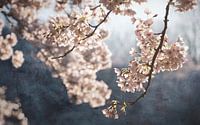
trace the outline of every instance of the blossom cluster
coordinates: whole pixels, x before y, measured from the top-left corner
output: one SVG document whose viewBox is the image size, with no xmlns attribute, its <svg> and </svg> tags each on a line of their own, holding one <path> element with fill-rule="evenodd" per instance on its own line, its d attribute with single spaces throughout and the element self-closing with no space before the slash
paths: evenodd
<svg viewBox="0 0 200 125">
<path fill-rule="evenodd" d="M 159 45 L 161 35 L 158 35 L 154 34 L 153 29 L 152 31 L 153 19 L 149 18 L 145 20 L 139 20 L 139 22 L 137 26 L 136 27 L 136 36 L 138 41 L 138 45 L 140 52 L 137 52 L 132 49 L 132 51 L 130 51 L 131 56 L 133 56 L 133 60 L 131 60 L 128 67 L 125 71 L 117 69 L 114 71 L 117 73 L 118 79 L 118 85 L 122 90 L 123 91 L 130 92 L 141 91 L 141 90 L 145 91 L 143 84 L 148 81 L 147 80 L 149 76 L 151 67 L 151 63 L 153 59 L 153 57 Z M 182 66 L 185 61 L 187 48 L 184 44 L 180 37 L 176 42 L 172 43 L 171 44 L 169 40 L 166 35 L 161 50 L 159 51 L 157 59 L 155 60 L 155 64 L 153 67 L 153 74 L 159 73 L 161 71 L 173 71 L 178 69 Z"/>
<path fill-rule="evenodd" d="M 133 3 L 134 2 L 141 4 L 141 3 L 146 2 L 148 1 L 146 0 L 100 0 L 99 2 L 103 4 L 108 10 L 113 10 L 115 12 L 122 10 L 120 7 L 123 6 L 130 7 Z"/>
<path fill-rule="evenodd" d="M 17 43 L 17 38 L 15 34 L 13 33 L 9 34 L 8 33 L 4 39 L 3 35 L 2 37 L 0 32 L 0 34 L 0 60 L 7 60 L 11 58 L 12 56 L 12 63 L 15 68 L 17 68 L 21 67 L 24 62 L 23 52 L 19 50 L 15 50 L 15 52 L 13 52 L 13 48 Z M 2 20 L 0 20 L 0 31 L 2 31 L 3 25 L 4 25 Z"/>
<path fill-rule="evenodd" d="M 81 12 L 76 9 L 72 9 L 70 13 L 66 12 L 65 13 L 64 15 L 51 18 L 49 20 L 47 23 L 37 26 L 35 26 L 34 30 L 31 32 L 24 32 L 23 36 L 27 37 L 25 38 L 32 41 L 42 41 L 42 44 L 46 45 L 64 47 L 68 47 L 77 46 L 80 44 L 84 44 L 89 40 L 87 40 L 91 35 L 95 40 L 101 39 L 102 34 L 107 35 L 107 31 L 104 30 L 99 28 L 97 31 L 94 27 L 105 18 L 106 14 L 106 10 L 105 7 L 101 6 L 93 10 L 91 7 L 85 7 L 85 8 L 81 10 Z M 88 41 L 91 42 L 91 40 Z M 105 22 L 107 21 L 106 19 Z"/>
<path fill-rule="evenodd" d="M 99 2 L 103 4 L 108 10 L 112 10 L 113 13 L 118 14 L 125 16 L 129 16 L 130 17 L 132 22 L 135 23 L 136 19 L 135 18 L 136 13 L 134 9 L 133 11 L 132 4 L 133 6 L 134 2 L 141 4 L 139 3 L 148 2 L 145 0 L 132 0 L 134 1 L 130 0 L 100 0 Z"/>
<path fill-rule="evenodd" d="M 144 11 L 146 13 L 148 18 L 144 20 L 140 19 L 137 20 L 137 23 L 135 33 L 137 39 L 138 45 L 137 43 L 138 49 L 140 51 L 136 51 L 132 48 L 133 49 L 130 51 L 130 55 L 134 58 L 129 62 L 129 64 L 127 68 L 119 69 L 115 68 L 115 72 L 117 75 L 117 81 L 118 85 L 122 91 L 127 92 L 144 92 L 145 94 L 147 88 L 145 87 L 145 83 L 149 82 L 149 77 L 153 77 L 156 74 L 162 71 L 173 71 L 178 69 L 182 66 L 185 61 L 187 52 L 187 48 L 184 44 L 183 40 L 180 37 L 177 41 L 173 42 L 170 42 L 170 41 L 165 33 L 164 38 L 162 42 L 161 38 L 163 34 L 155 34 L 152 29 L 153 21 L 154 16 L 148 11 Z M 117 108 L 116 110 L 112 105 L 106 109 L 102 110 L 103 114 L 107 117 L 112 118 L 118 116 L 117 112 Z M 156 58 L 155 56 L 156 53 Z M 154 61 L 153 63 L 151 62 Z"/>
<path fill-rule="evenodd" d="M 181 11 L 181 12 L 190 10 L 194 8 L 197 4 L 197 0 L 174 0 L 173 3 L 173 4 L 177 9 L 177 11 Z"/>
<path fill-rule="evenodd" d="M 105 17 L 107 12 L 106 8 L 103 6 L 96 7 L 96 4 L 90 6 L 88 1 L 88 5 L 79 11 L 77 8 L 71 10 L 69 13 L 66 10 L 64 15 L 52 18 L 47 22 L 43 23 L 39 23 L 36 16 L 38 10 L 48 4 L 48 0 L 42 0 L 32 1 L 26 0 L 27 3 L 13 2 L 11 6 L 11 12 L 17 20 L 21 29 L 23 36 L 34 44 L 41 46 L 41 50 L 38 54 L 38 58 L 45 62 L 45 64 L 51 68 L 53 72 L 53 76 L 61 78 L 67 89 L 68 94 L 71 99 L 71 101 L 77 104 L 85 103 L 89 103 L 93 107 L 97 107 L 105 105 L 106 100 L 110 98 L 111 92 L 106 83 L 96 80 L 96 72 L 103 69 L 111 67 L 111 57 L 110 52 L 107 47 L 103 40 L 105 38 L 108 36 L 108 32 L 100 28 L 95 28 L 102 20 L 106 21 Z M 61 1 L 57 0 L 56 3 L 55 10 L 58 11 L 64 10 L 66 8 L 63 8 L 68 1 Z M 67 52 L 66 51 L 71 49 L 74 51 L 66 57 L 58 58 Z M 11 61 L 19 62 L 15 60 L 21 57 L 21 55 L 18 51 L 13 55 L 19 55 Z M 76 0 L 73 4 L 79 4 Z M 30 4 L 32 6 L 27 6 Z M 23 13 L 21 12 L 23 9 Z"/>
<path fill-rule="evenodd" d="M 5 89 L 4 87 L 0 87 L 0 125 L 4 125 L 8 123 L 7 122 L 6 118 L 13 118 L 17 119 L 18 122 L 19 120 L 19 124 L 22 125 L 28 125 L 28 121 L 24 114 L 20 108 L 20 104 L 19 103 L 15 103 L 5 100 Z"/>
<path fill-rule="evenodd" d="M 116 100 L 112 100 L 110 106 L 107 108 L 102 110 L 103 115 L 105 115 L 105 117 L 116 119 L 120 118 L 119 117 L 119 114 L 122 113 L 126 113 L 127 103 L 125 102 L 121 103 L 123 104 L 118 103 L 120 102 Z"/>
<path fill-rule="evenodd" d="M 52 69 L 54 77 L 59 77 L 63 82 L 66 87 L 69 98 L 70 97 L 71 101 L 77 104 L 85 103 L 89 103 L 93 107 L 97 107 L 105 105 L 106 100 L 110 99 L 111 91 L 105 82 L 96 80 L 96 72 L 103 69 L 110 68 L 111 66 L 111 57 L 110 52 L 103 40 L 108 36 L 108 32 L 100 28 L 96 29 L 92 25 L 96 25 L 103 20 L 106 14 L 106 9 L 101 6 L 95 9 L 91 9 L 91 7 L 87 7 L 78 12 L 74 10 L 69 14 L 67 14 L 50 19 L 49 22 L 38 28 L 30 34 L 26 33 L 26 38 L 35 41 L 41 41 L 42 47 L 41 51 L 37 55 L 39 59 L 43 61 L 48 66 Z M 65 56 L 61 56 L 68 51 L 72 48 L 73 52 Z"/>
<path fill-rule="evenodd" d="M 62 11 L 65 7 L 66 3 L 67 5 L 68 0 L 56 0 L 55 10 L 58 11 Z"/>
<path fill-rule="evenodd" d="M 65 9 L 67 5 L 74 6 L 78 5 L 79 6 L 85 5 L 89 6 L 90 4 L 91 2 L 92 4 L 92 0 L 55 0 L 56 2 L 55 10 L 58 12 L 61 11 L 63 11 L 64 7 Z"/>
<path fill-rule="evenodd" d="M 109 50 L 108 50 L 106 45 L 102 42 L 103 43 L 98 43 L 94 46 L 89 46 L 92 48 L 87 48 L 88 46 L 87 44 L 76 49 L 71 53 L 65 57 L 61 59 L 52 59 L 53 57 L 52 53 L 56 53 L 60 50 L 57 48 L 52 48 L 51 50 L 47 49 L 43 49 L 39 52 L 37 56 L 47 65 L 52 69 L 54 73 L 53 76 L 61 78 L 63 82 L 66 87 L 69 98 L 70 97 L 71 101 L 77 103 L 75 104 L 88 103 L 93 107 L 97 107 L 105 105 L 106 100 L 110 98 L 111 92 L 112 91 L 108 88 L 107 84 L 102 81 L 97 81 L 96 78 L 96 72 L 103 69 L 108 68 L 111 66 Z"/>
<path fill-rule="evenodd" d="M 90 33 L 92 33 L 94 29 L 91 27 L 89 23 L 92 22 L 100 22 L 105 15 L 105 12 L 101 9 L 97 9 L 93 11 L 88 7 L 86 7 L 82 12 L 82 13 L 75 12 L 75 11 L 71 13 L 70 17 L 68 16 L 64 16 L 56 17 L 50 20 L 48 28 L 50 29 L 46 31 L 47 40 L 48 43 L 55 44 L 61 47 L 65 47 L 69 45 L 75 45 L 83 43 L 83 44 L 88 41 L 86 37 L 89 37 Z M 99 30 L 99 35 L 101 32 L 105 32 L 107 31 Z M 99 37 L 97 34 L 95 39 L 99 39 L 100 35 Z M 94 36 L 91 37 L 95 37 L 95 34 Z"/>
</svg>

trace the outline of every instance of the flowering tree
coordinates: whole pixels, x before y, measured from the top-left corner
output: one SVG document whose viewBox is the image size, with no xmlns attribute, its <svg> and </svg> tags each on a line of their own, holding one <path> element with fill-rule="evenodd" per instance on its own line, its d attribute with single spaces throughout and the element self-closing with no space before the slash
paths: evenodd
<svg viewBox="0 0 200 125">
<path fill-rule="evenodd" d="M 76 0 L 57 0 L 53 2 L 50 0 L 5 0 L 0 3 L 1 12 L 4 16 L 12 32 L 5 37 L 0 35 L 0 60 L 6 60 L 12 57 L 13 67 L 18 68 L 22 66 L 24 61 L 23 54 L 20 50 L 17 50 L 13 53 L 12 47 L 16 45 L 18 36 L 28 40 L 33 44 L 41 48 L 37 55 L 37 57 L 47 65 L 52 71 L 53 77 L 60 78 L 65 86 L 69 97 L 71 101 L 77 104 L 88 103 L 94 108 L 104 106 L 111 95 L 111 91 L 105 82 L 96 80 L 96 73 L 101 70 L 111 67 L 111 55 L 104 41 L 109 36 L 109 32 L 103 27 L 101 27 L 103 23 L 106 23 L 111 13 L 124 16 L 129 16 L 132 22 L 136 27 L 135 33 L 137 40 L 138 51 L 134 51 L 137 49 L 132 49 L 130 52 L 132 59 L 126 68 L 119 69 L 115 68 L 118 85 L 123 92 L 140 93 L 139 97 L 132 101 L 129 100 L 121 102 L 120 100 L 114 100 L 110 101 L 110 106 L 102 111 L 106 117 L 117 119 L 121 113 L 125 113 L 127 107 L 133 105 L 138 102 L 141 98 L 145 96 L 151 83 L 151 79 L 157 74 L 164 71 L 173 71 L 178 69 L 182 66 L 186 59 L 186 54 L 187 48 L 184 44 L 182 38 L 178 38 L 175 42 L 169 40 L 166 33 L 169 21 L 168 17 L 171 6 L 175 7 L 177 11 L 183 12 L 194 8 L 197 3 L 197 0 L 166 0 L 166 5 L 164 19 L 164 25 L 163 30 L 159 33 L 155 33 L 152 28 L 153 22 L 157 15 L 146 9 L 145 12 L 147 19 L 141 19 L 135 17 L 136 13 L 132 5 L 138 3 L 139 5 L 148 0 L 145 0 Z M 50 6 L 52 4 L 56 5 L 54 7 L 57 16 L 51 18 L 46 22 L 40 21 L 37 17 L 38 11 L 42 8 Z M 1 20 L 0 25 L 0 31 L 2 31 L 5 23 Z"/>
</svg>

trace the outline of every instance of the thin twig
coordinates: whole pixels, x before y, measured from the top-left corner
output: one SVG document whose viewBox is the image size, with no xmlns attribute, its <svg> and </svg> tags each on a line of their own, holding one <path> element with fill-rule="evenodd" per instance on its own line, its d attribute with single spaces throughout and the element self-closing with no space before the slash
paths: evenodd
<svg viewBox="0 0 200 125">
<path fill-rule="evenodd" d="M 91 32 L 92 33 L 87 34 L 85 38 L 81 39 L 84 40 L 85 40 L 92 36 L 93 36 L 94 32 L 95 33 L 99 26 L 105 22 L 109 15 L 112 11 L 113 10 L 109 10 L 104 18 L 100 23 L 95 26 L 92 26 L 90 23 L 89 26 L 90 26 L 95 29 Z M 65 57 L 67 55 L 73 51 L 76 47 L 75 44 L 71 49 L 67 51 L 62 55 L 57 57 L 53 57 L 52 59 L 56 59 Z"/>
<path fill-rule="evenodd" d="M 54 59 L 63 58 L 75 49 L 75 44 L 73 47 L 62 55 L 56 57 L 52 57 L 52 59 Z"/>
<path fill-rule="evenodd" d="M 154 33 L 154 35 L 161 35 L 162 33 L 163 32 L 159 33 Z"/>
<path fill-rule="evenodd" d="M 104 23 L 108 17 L 109 15 L 112 11 L 113 10 L 109 10 L 106 15 L 102 21 L 100 21 L 100 23 L 95 26 L 89 25 L 93 28 L 95 29 L 91 32 L 92 33 L 87 34 L 85 38 L 81 39 L 84 40 L 85 40 L 92 36 L 96 31 L 100 25 Z"/>
<path fill-rule="evenodd" d="M 156 50 L 153 57 L 152 62 L 150 66 L 150 70 L 148 79 L 147 86 L 145 88 L 145 92 L 144 92 L 138 97 L 133 101 L 132 102 L 128 102 L 129 105 L 134 105 L 136 103 L 145 96 L 149 87 L 151 82 L 152 76 L 154 69 L 154 65 L 159 52 L 162 48 L 163 44 L 167 29 L 168 25 L 168 18 L 170 7 L 171 2 L 172 4 L 172 0 L 169 0 L 169 1 L 166 7 L 166 11 L 164 21 L 164 28 L 161 34 L 162 34 L 161 37 L 161 39 L 159 45 Z"/>
<path fill-rule="evenodd" d="M 1 11 L 1 12 L 9 23 L 12 24 L 11 20 L 10 20 L 8 15 L 5 11 Z"/>
<path fill-rule="evenodd" d="M 63 7 L 64 12 L 68 17 L 68 18 L 76 20 L 78 18 L 71 16 Z"/>
<path fill-rule="evenodd" d="M 90 10 L 94 10 L 100 7 L 101 5 L 100 4 L 92 8 L 90 8 Z"/>
</svg>

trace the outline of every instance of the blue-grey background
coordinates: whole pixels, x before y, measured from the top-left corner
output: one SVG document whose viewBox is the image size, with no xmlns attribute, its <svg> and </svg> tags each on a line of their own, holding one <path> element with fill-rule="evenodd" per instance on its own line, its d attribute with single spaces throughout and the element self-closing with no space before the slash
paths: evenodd
<svg viewBox="0 0 200 125">
<path fill-rule="evenodd" d="M 36 49 L 28 43 L 22 40 L 19 43 L 15 48 L 20 49 L 25 53 L 25 62 L 21 69 L 16 70 L 13 67 L 10 60 L 6 61 L 0 61 L 0 83 L 8 88 L 7 91 L 7 99 L 14 100 L 16 97 L 20 99 L 24 113 L 28 118 L 31 125 L 109 125 L 113 124 L 118 125 L 200 125 L 200 97 L 199 99 L 200 92 L 200 71 L 194 67 L 189 69 L 185 68 L 182 71 L 170 73 L 163 73 L 157 76 L 153 80 L 148 93 L 143 99 L 134 106 L 129 108 L 126 116 L 122 116 L 119 120 L 106 119 L 101 113 L 101 108 L 97 109 L 93 109 L 86 104 L 78 105 L 71 104 L 68 99 L 65 87 L 62 83 L 61 80 L 52 78 L 51 73 L 47 67 L 35 57 Z M 98 73 L 99 77 L 98 79 L 102 79 L 108 83 L 111 88 L 113 88 L 113 98 L 117 98 L 122 99 L 119 89 L 116 86 L 115 75 L 112 68 Z M 130 94 L 128 98 L 131 98 Z"/>
</svg>

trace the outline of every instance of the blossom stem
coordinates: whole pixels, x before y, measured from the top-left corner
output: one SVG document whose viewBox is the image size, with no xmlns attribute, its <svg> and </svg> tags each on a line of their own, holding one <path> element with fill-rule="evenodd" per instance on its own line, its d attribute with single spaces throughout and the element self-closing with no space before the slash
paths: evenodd
<svg viewBox="0 0 200 125">
<path fill-rule="evenodd" d="M 166 7 L 166 11 L 164 19 L 164 27 L 162 32 L 161 33 L 161 37 L 159 45 L 155 51 L 154 55 L 152 59 L 152 62 L 151 62 L 149 75 L 146 87 L 145 88 L 145 92 L 144 92 L 133 101 L 127 103 L 127 104 L 132 105 L 134 105 L 136 103 L 146 95 L 147 91 L 148 90 L 151 83 L 152 76 L 154 69 L 154 65 L 159 52 L 162 48 L 164 41 L 164 40 L 166 33 L 168 25 L 168 20 L 169 22 L 168 18 L 170 9 L 170 5 L 172 2 L 172 0 L 169 0 L 169 1 Z"/>
<path fill-rule="evenodd" d="M 100 23 L 95 26 L 93 26 L 91 27 L 95 29 L 91 32 L 92 33 L 87 34 L 85 38 L 81 39 L 84 40 L 85 40 L 93 35 L 100 25 L 104 23 L 112 11 L 113 10 L 109 10 L 102 21 L 100 21 Z M 91 26 L 91 25 L 90 24 L 90 26 Z"/>
<path fill-rule="evenodd" d="M 63 58 L 75 49 L 75 46 L 73 46 L 73 47 L 62 55 L 55 57 L 51 58 L 54 59 Z"/>
</svg>

